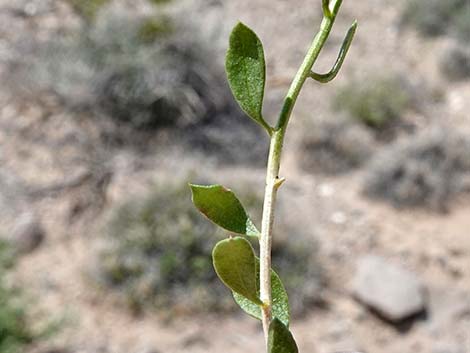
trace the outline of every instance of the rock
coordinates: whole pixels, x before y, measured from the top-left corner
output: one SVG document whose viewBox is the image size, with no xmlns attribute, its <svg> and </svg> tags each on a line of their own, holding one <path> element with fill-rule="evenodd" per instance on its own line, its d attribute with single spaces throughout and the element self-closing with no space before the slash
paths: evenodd
<svg viewBox="0 0 470 353">
<path fill-rule="evenodd" d="M 42 225 L 40 220 L 37 216 L 32 213 L 24 213 L 18 220 L 13 228 L 10 238 L 12 244 L 16 251 L 21 254 L 25 254 L 29 253 L 33 251 L 44 241 L 45 235 L 45 231 Z"/>
<path fill-rule="evenodd" d="M 356 274 L 353 280 L 353 294 L 359 301 L 377 312 L 385 319 L 395 323 L 399 322 L 412 316 L 420 313 L 425 310 L 425 306 L 424 287 L 420 280 L 413 274 L 404 269 L 389 262 L 381 257 L 369 255 L 359 260 Z"/>
</svg>

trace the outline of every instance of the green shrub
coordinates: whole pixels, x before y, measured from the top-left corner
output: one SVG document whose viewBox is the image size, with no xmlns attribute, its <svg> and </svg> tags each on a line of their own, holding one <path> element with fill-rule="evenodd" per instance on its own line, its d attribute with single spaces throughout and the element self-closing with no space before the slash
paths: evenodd
<svg viewBox="0 0 470 353">
<path fill-rule="evenodd" d="M 78 13 L 86 19 L 89 20 L 93 20 L 97 13 L 104 5 L 108 4 L 112 0 L 68 0 Z"/>
<path fill-rule="evenodd" d="M 2 274 L 7 270 L 11 268 L 14 264 L 15 257 L 14 252 L 11 245 L 7 242 L 0 239 L 0 271 Z"/>
<path fill-rule="evenodd" d="M 18 353 L 23 352 L 26 346 L 33 342 L 35 336 L 31 330 L 27 318 L 27 306 L 22 298 L 22 294 L 20 290 L 12 287 L 6 283 L 7 271 L 13 264 L 13 253 L 7 243 L 0 241 L 0 352 L 5 353 Z"/>
<path fill-rule="evenodd" d="M 369 197 L 387 201 L 399 208 L 408 207 L 424 207 L 439 211 L 445 211 L 450 200 L 455 196 L 470 190 L 469 180 L 470 172 L 470 138 L 448 129 L 436 128 L 421 133 L 417 136 L 412 136 L 402 141 L 397 142 L 376 155 L 368 168 L 364 184 L 364 191 Z"/>
<path fill-rule="evenodd" d="M 152 43 L 160 38 L 169 36 L 174 30 L 173 23 L 169 17 L 162 16 L 159 18 L 150 18 L 144 21 L 143 22 L 138 30 L 138 34 L 137 36 L 139 41 L 145 43 Z"/>
<path fill-rule="evenodd" d="M 372 77 L 365 81 L 357 82 L 352 82 L 339 90 L 334 100 L 334 108 L 348 113 L 351 117 L 368 126 L 373 128 L 380 129 L 385 127 L 400 119 L 405 111 L 410 105 L 411 101 L 411 95 L 405 82 L 401 78 L 393 76 L 385 76 L 381 77 Z"/>
<path fill-rule="evenodd" d="M 148 0 L 151 4 L 156 5 L 162 5 L 167 4 L 173 0 Z"/>
<path fill-rule="evenodd" d="M 203 308 L 209 312 L 230 311 L 235 307 L 225 287 L 218 281 L 212 265 L 211 254 L 213 245 L 223 237 L 210 222 L 201 217 L 189 201 L 190 197 L 186 184 L 165 184 L 154 187 L 145 197 L 128 201 L 113 211 L 105 229 L 105 247 L 99 255 L 99 279 L 105 286 L 116 289 L 120 292 L 131 309 L 139 311 L 145 308 L 164 310 L 180 313 L 199 312 Z M 319 297 L 319 265 L 311 263 L 315 260 L 315 247 L 307 241 L 296 247 L 286 239 L 276 243 L 273 250 L 277 254 L 275 267 L 289 278 L 286 284 L 295 294 L 294 310 L 308 306 Z M 249 191 L 244 193 L 243 199 L 249 208 L 263 203 L 258 195 Z M 295 236 L 290 230 L 289 237 Z"/>
<path fill-rule="evenodd" d="M 410 0 L 404 10 L 402 17 L 403 22 L 408 25 L 413 25 L 422 35 L 431 36 L 437 36 L 447 34 L 455 34 L 463 40 L 468 41 L 470 10 L 470 5 L 467 0 Z"/>
</svg>

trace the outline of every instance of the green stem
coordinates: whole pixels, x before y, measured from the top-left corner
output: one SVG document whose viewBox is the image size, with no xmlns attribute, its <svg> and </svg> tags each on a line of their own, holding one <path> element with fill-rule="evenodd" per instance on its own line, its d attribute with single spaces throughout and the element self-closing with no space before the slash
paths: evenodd
<svg viewBox="0 0 470 353">
<path fill-rule="evenodd" d="M 314 39 L 303 62 L 294 79 L 285 98 L 278 122 L 271 135 L 270 150 L 268 160 L 262 222 L 262 228 L 260 240 L 260 297 L 264 304 L 262 318 L 263 330 L 267 342 L 269 325 L 272 319 L 271 270 L 271 253 L 275 207 L 278 188 L 284 180 L 279 178 L 279 173 L 284 139 L 288 123 L 292 113 L 295 104 L 302 88 L 306 80 L 310 75 L 312 68 L 329 36 L 342 0 L 337 0 L 328 8 L 333 9 L 330 16 L 324 16 L 320 30 Z"/>
</svg>

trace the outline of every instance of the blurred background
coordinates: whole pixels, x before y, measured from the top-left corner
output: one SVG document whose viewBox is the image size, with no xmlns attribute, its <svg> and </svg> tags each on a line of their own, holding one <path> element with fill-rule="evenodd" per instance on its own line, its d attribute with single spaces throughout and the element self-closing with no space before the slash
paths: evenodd
<svg viewBox="0 0 470 353">
<path fill-rule="evenodd" d="M 227 86 L 223 66 L 229 32 L 238 19 L 254 29 L 264 42 L 268 65 L 265 116 L 274 123 L 284 95 L 322 19 L 320 0 L 0 0 L 0 307 L 0 353 L 100 353 L 259 352 L 264 349 L 260 323 L 238 312 L 228 291 L 216 280 L 210 257 L 211 247 L 224 235 L 194 210 L 186 182 L 221 183 L 234 190 L 259 224 L 261 210 L 267 142 L 264 132 L 238 109 Z M 274 266 L 284 280 L 291 299 L 294 332 L 301 352 L 317 353 L 356 350 L 366 353 L 470 353 L 470 2 L 466 0 L 345 0 L 333 33 L 315 68 L 317 72 L 327 72 L 335 59 L 347 28 L 357 17 L 360 29 L 341 73 L 333 83 L 324 86 L 309 80 L 296 107 L 288 134 L 281 169 L 287 180 L 280 193 L 274 248 Z"/>
</svg>

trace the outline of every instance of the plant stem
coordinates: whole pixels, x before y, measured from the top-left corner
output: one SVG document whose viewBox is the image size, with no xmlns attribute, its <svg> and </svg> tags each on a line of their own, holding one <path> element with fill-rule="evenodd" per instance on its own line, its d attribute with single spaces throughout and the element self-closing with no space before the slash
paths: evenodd
<svg viewBox="0 0 470 353">
<path fill-rule="evenodd" d="M 260 242 L 260 298 L 264 304 L 262 312 L 262 321 L 265 338 L 267 343 L 269 327 L 272 317 L 271 270 L 271 253 L 275 207 L 278 189 L 284 180 L 279 178 L 279 173 L 284 139 L 290 117 L 295 104 L 302 88 L 306 80 L 309 76 L 313 66 L 321 51 L 330 33 L 342 0 L 335 0 L 330 8 L 332 10 L 330 16 L 324 16 L 320 30 L 314 39 L 303 62 L 294 79 L 285 98 L 283 106 L 276 126 L 271 136 L 267 169 L 265 193 L 263 206 L 262 227 Z"/>
<path fill-rule="evenodd" d="M 278 173 L 280 168 L 280 164 L 283 140 L 283 134 L 281 130 L 277 130 L 272 134 L 269 154 L 267 170 L 265 194 L 263 207 L 262 228 L 260 242 L 260 298 L 265 305 L 263 308 L 262 319 L 263 329 L 266 340 L 268 339 L 268 332 L 271 319 L 272 296 L 271 293 L 271 252 L 275 206 L 278 186 L 279 187 L 281 182 L 278 177 Z"/>
</svg>

